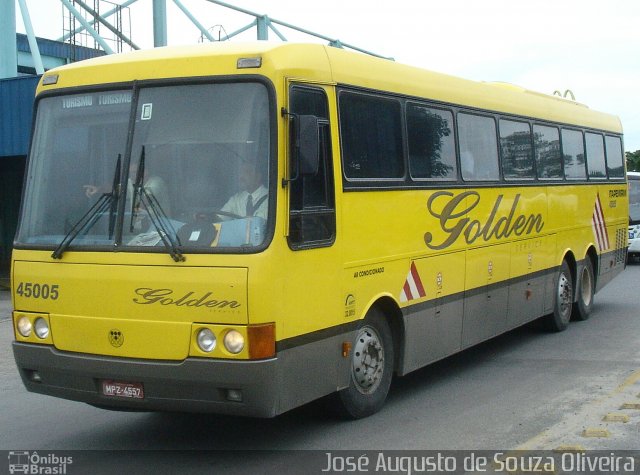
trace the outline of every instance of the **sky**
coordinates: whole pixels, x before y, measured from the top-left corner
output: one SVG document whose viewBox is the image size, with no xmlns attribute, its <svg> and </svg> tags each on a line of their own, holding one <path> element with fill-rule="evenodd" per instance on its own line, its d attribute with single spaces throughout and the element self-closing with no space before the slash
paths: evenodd
<svg viewBox="0 0 640 475">
<path fill-rule="evenodd" d="M 626 152 L 640 149 L 640 0 L 430 0 L 324 0 L 320 3 L 297 0 L 226 0 L 229 4 L 330 37 L 403 63 L 473 80 L 506 82 L 544 93 L 570 90 L 578 101 L 594 109 L 620 116 L 624 128 Z M 249 24 L 254 18 L 203 0 L 178 0 L 206 27 L 216 36 L 222 31 L 231 33 Z M 57 0 L 26 0 L 36 36 L 55 39 L 63 35 L 63 5 Z M 131 39 L 142 48 L 153 48 L 152 0 L 139 0 L 128 8 L 131 21 Z M 200 41 L 200 32 L 171 0 L 166 0 L 168 21 L 168 45 L 194 44 Z M 276 27 L 290 41 L 321 41 L 282 27 Z M 230 41 L 255 40 L 257 31 L 253 28 Z M 25 32 L 18 6 L 16 1 L 17 31 Z M 269 40 L 281 41 L 270 31 Z M 84 0 L 92 6 L 94 0 Z M 121 4 L 125 0 L 111 0 Z"/>
</svg>

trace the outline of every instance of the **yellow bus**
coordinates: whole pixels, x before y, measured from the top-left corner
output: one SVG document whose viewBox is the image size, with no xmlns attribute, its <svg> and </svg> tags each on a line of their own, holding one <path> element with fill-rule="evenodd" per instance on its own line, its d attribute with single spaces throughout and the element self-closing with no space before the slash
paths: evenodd
<svg viewBox="0 0 640 475">
<path fill-rule="evenodd" d="M 595 292 L 625 268 L 629 212 L 620 120 L 573 102 L 503 84 L 471 82 L 328 46 L 261 42 L 157 49 L 90 60 L 49 71 L 40 80 L 20 221 L 12 262 L 14 356 L 27 390 L 114 409 L 195 411 L 269 417 L 330 394 L 345 415 L 358 419 L 382 408 L 394 374 L 400 376 L 540 317 L 552 331 L 564 330 L 571 319 L 585 320 L 591 311 Z"/>
</svg>

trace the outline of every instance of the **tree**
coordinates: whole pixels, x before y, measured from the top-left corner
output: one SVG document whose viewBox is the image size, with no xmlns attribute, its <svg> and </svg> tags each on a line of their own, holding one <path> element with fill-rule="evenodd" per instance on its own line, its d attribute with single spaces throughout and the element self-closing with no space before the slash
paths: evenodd
<svg viewBox="0 0 640 475">
<path fill-rule="evenodd" d="M 640 171 L 640 150 L 633 152 L 626 152 L 625 155 L 626 157 L 627 171 Z"/>
</svg>

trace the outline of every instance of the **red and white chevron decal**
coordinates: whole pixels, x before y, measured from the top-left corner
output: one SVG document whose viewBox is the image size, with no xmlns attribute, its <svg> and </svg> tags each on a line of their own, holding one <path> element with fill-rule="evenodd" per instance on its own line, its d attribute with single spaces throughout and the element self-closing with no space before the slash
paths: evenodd
<svg viewBox="0 0 640 475">
<path fill-rule="evenodd" d="M 411 267 L 400 294 L 400 301 L 405 302 L 420 298 L 425 297 L 426 293 L 420 277 L 414 262 L 412 262 Z"/>
<path fill-rule="evenodd" d="M 597 241 L 600 251 L 604 251 L 609 249 L 610 245 L 603 212 L 599 194 L 597 194 L 592 217 L 592 227 L 596 241 Z"/>
</svg>

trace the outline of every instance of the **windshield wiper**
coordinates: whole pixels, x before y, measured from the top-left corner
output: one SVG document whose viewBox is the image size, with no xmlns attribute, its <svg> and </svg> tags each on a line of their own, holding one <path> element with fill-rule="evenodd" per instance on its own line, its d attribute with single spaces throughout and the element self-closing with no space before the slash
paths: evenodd
<svg viewBox="0 0 640 475">
<path fill-rule="evenodd" d="M 143 146 L 141 152 L 135 181 L 133 185 L 133 190 L 130 227 L 130 231 L 133 231 L 135 218 L 138 206 L 142 204 L 147 212 L 151 222 L 170 255 L 175 262 L 185 261 L 185 257 L 182 254 L 179 248 L 181 244 L 176 232 L 170 220 L 162 208 L 159 202 L 151 190 L 144 186 L 145 156 L 145 147 Z"/>
<path fill-rule="evenodd" d="M 118 154 L 111 192 L 103 193 L 97 201 L 78 221 L 65 236 L 61 242 L 50 256 L 55 259 L 60 259 L 73 240 L 82 232 L 88 232 L 108 209 L 109 211 L 109 234 L 108 238 L 111 239 L 114 231 L 116 210 L 119 194 L 119 183 L 121 171 L 121 155 Z"/>
</svg>

